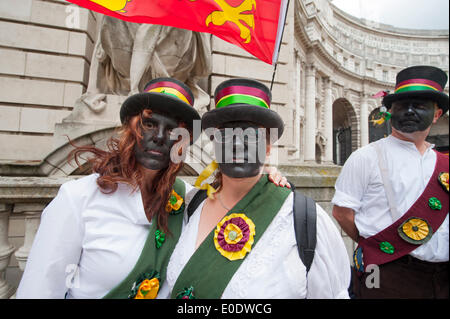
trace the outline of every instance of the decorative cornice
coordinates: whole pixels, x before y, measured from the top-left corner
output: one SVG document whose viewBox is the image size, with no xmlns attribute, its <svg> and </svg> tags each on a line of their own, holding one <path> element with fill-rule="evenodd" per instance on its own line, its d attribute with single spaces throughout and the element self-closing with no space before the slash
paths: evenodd
<svg viewBox="0 0 450 319">
<path fill-rule="evenodd" d="M 382 89 L 393 89 L 394 83 L 381 81 L 375 78 L 375 74 L 367 77 L 366 69 L 364 69 L 364 75 L 357 73 L 346 68 L 325 48 L 322 38 L 330 42 L 330 46 L 338 52 L 343 52 L 347 55 L 352 56 L 357 56 L 356 60 L 361 61 L 361 67 L 365 67 L 365 63 L 368 58 L 365 54 L 363 56 L 346 48 L 345 46 L 340 45 L 338 41 L 330 31 L 328 26 L 324 25 L 320 16 L 317 12 L 308 12 L 306 7 L 304 1 L 295 0 L 295 6 L 294 19 L 295 31 L 294 33 L 298 43 L 310 57 L 309 61 L 316 57 L 323 61 L 331 71 L 355 81 L 367 83 L 367 85 Z M 390 61 L 382 61 L 380 57 L 376 57 L 374 61 L 379 64 L 384 68 L 390 68 L 398 69 L 403 68 L 403 66 L 391 64 L 386 64 Z M 360 28 L 367 30 L 368 34 L 372 32 L 377 32 L 386 36 L 393 37 L 376 29 L 375 31 L 364 25 L 359 25 Z M 431 40 L 435 39 L 433 33 L 427 37 L 418 35 L 417 39 L 422 39 L 427 38 Z M 329 72 L 320 69 L 320 64 L 317 64 L 319 68 L 317 71 L 328 75 Z M 408 38 L 413 42 L 412 35 L 403 35 Z M 412 52 L 398 52 L 398 53 L 410 55 Z M 440 37 L 440 40 L 445 39 L 445 35 Z M 311 0 L 307 3 L 312 3 L 316 0 Z M 396 36 L 400 36 L 403 34 L 392 34 Z M 334 5 L 330 9 L 335 10 Z M 363 47 L 368 47 L 364 43 Z M 353 25 L 357 22 L 352 21 Z M 426 56 L 435 56 L 430 54 Z M 343 15 L 339 12 L 337 13 Z"/>
<path fill-rule="evenodd" d="M 329 3 L 330 7 L 333 11 L 333 13 L 346 22 L 358 28 L 362 29 L 367 30 L 367 32 L 379 33 L 380 36 L 389 36 L 402 37 L 422 39 L 445 39 L 449 37 L 449 30 L 428 30 L 400 28 L 389 25 L 355 17 L 343 11 L 330 2 Z"/>
</svg>

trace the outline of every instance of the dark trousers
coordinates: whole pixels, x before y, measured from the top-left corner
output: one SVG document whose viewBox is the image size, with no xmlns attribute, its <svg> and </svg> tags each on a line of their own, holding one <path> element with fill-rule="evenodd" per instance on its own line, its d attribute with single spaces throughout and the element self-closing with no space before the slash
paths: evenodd
<svg viewBox="0 0 450 319">
<path fill-rule="evenodd" d="M 374 287 L 370 288 L 374 283 L 373 279 L 376 272 L 371 272 L 359 273 L 353 268 L 352 272 L 353 292 L 358 299 L 389 299 L 393 298 L 410 299 L 442 299 L 449 298 L 449 262 L 444 262 L 434 263 L 422 261 L 408 255 L 391 262 L 379 266 L 379 288 Z"/>
</svg>

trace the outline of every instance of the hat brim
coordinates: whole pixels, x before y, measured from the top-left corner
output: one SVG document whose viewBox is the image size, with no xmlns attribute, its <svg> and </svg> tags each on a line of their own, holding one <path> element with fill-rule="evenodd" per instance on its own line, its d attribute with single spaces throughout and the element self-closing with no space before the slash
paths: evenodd
<svg viewBox="0 0 450 319">
<path fill-rule="evenodd" d="M 255 123 L 267 128 L 278 128 L 278 133 L 277 140 L 282 136 L 284 129 L 284 124 L 279 114 L 272 110 L 258 106 L 243 104 L 235 104 L 233 105 L 229 105 L 221 108 L 215 109 L 205 113 L 202 118 L 202 128 L 205 129 L 213 127 L 218 127 L 228 122 L 241 121 L 246 121 Z"/>
<path fill-rule="evenodd" d="M 158 113 L 163 114 L 184 122 L 192 133 L 194 120 L 201 120 L 200 116 L 197 111 L 193 107 L 177 98 L 163 93 L 151 92 L 145 92 L 133 95 L 127 98 L 122 104 L 120 112 L 120 117 L 122 124 L 130 118 L 141 113 L 145 109 L 151 109 Z M 196 139 L 200 136 L 192 136 L 191 145 Z"/>
<path fill-rule="evenodd" d="M 123 123 L 133 116 L 140 114 L 145 109 L 150 109 L 156 112 L 164 114 L 182 121 L 193 131 L 193 120 L 200 120 L 200 116 L 197 111 L 193 107 L 177 98 L 163 93 L 151 92 L 139 93 L 131 96 L 126 99 L 121 106 L 120 115 L 121 122 Z"/>
<path fill-rule="evenodd" d="M 431 100 L 437 103 L 438 107 L 442 109 L 444 115 L 448 111 L 449 107 L 449 96 L 441 92 L 426 90 L 421 91 L 410 91 L 398 93 L 390 94 L 384 97 L 382 103 L 386 108 L 391 109 L 392 103 L 398 100 L 409 98 L 419 98 L 423 99 L 423 98 Z"/>
</svg>

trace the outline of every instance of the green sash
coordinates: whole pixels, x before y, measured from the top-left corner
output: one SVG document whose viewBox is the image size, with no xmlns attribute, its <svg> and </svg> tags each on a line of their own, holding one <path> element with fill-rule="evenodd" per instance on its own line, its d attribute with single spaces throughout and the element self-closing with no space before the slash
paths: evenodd
<svg viewBox="0 0 450 319">
<path fill-rule="evenodd" d="M 214 228 L 205 239 L 191 257 L 179 276 L 175 284 L 171 294 L 171 298 L 175 298 L 181 292 L 186 291 L 186 288 L 192 287 L 195 298 L 201 298 L 216 299 L 220 298 L 232 277 L 242 263 L 245 258 L 238 260 L 230 261 L 219 253 L 214 244 Z M 255 232 L 254 241 L 252 248 L 257 244 L 259 239 L 277 214 L 291 191 L 286 188 L 277 187 L 273 183 L 269 182 L 265 174 L 261 178 L 243 199 L 236 204 L 227 214 L 238 213 L 242 213 L 252 220 L 255 225 Z"/>
<path fill-rule="evenodd" d="M 160 289 L 165 279 L 168 262 L 181 233 L 184 213 L 184 208 L 182 211 L 175 215 L 169 215 L 168 222 L 168 227 L 172 235 L 166 235 L 165 239 L 160 248 L 156 248 L 155 232 L 157 231 L 157 222 L 155 218 L 153 218 L 151 226 L 149 228 L 149 233 L 140 256 L 133 269 L 125 279 L 121 282 L 107 294 L 102 298 L 107 299 L 127 299 L 131 292 L 133 285 L 139 277 L 145 273 L 151 273 L 154 271 L 158 271 L 160 278 Z M 177 178 L 173 187 L 176 193 L 184 199 L 185 197 L 185 183 Z"/>
</svg>

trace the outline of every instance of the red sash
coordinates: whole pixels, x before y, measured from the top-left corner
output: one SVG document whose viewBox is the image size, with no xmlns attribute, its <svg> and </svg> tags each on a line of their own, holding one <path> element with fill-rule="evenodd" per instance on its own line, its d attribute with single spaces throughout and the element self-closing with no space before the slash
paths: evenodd
<svg viewBox="0 0 450 319">
<path fill-rule="evenodd" d="M 434 171 L 423 193 L 405 214 L 391 225 L 378 233 L 366 239 L 362 238 L 358 241 L 358 246 L 354 254 L 355 267 L 361 271 L 367 266 L 371 264 L 381 265 L 397 259 L 408 254 L 430 239 L 434 232 L 438 229 L 445 219 L 449 210 L 449 198 L 448 191 L 440 180 L 441 173 L 449 173 L 449 157 L 436 151 L 437 158 Z M 361 258 L 363 262 L 362 266 Z"/>
</svg>

